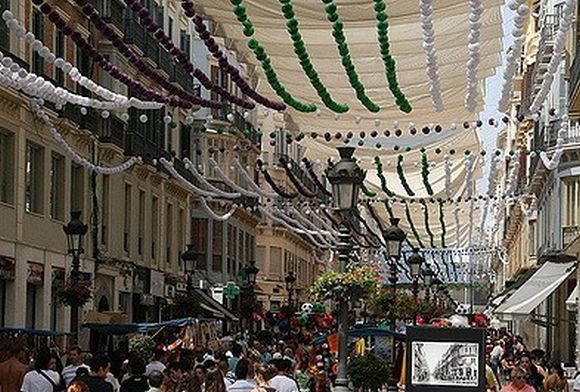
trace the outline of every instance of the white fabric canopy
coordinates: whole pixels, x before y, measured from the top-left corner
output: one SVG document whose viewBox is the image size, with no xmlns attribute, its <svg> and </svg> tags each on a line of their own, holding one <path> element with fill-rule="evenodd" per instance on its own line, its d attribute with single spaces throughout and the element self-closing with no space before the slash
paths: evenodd
<svg viewBox="0 0 580 392">
<path fill-rule="evenodd" d="M 281 82 L 294 97 L 306 103 L 316 103 L 323 112 L 320 116 L 288 109 L 289 113 L 302 130 L 319 129 L 348 130 L 354 127 L 354 117 L 358 115 L 364 119 L 356 129 L 373 129 L 375 119 L 381 119 L 385 125 L 395 120 L 406 121 L 447 123 L 475 118 L 465 108 L 467 47 L 469 4 L 462 0 L 442 0 L 433 3 L 435 40 L 445 111 L 435 113 L 429 94 L 418 1 L 387 0 L 387 9 L 391 52 L 397 64 L 397 77 L 402 90 L 413 106 L 413 112 L 408 115 L 399 111 L 388 88 L 377 37 L 374 2 L 367 0 L 336 0 L 339 15 L 344 23 L 344 31 L 353 61 L 367 93 L 382 109 L 378 114 L 370 113 L 359 103 L 340 63 L 340 58 L 332 34 L 332 25 L 327 21 L 323 2 L 319 0 L 293 0 L 292 4 L 306 48 L 315 67 L 331 95 L 338 102 L 347 103 L 352 109 L 335 122 L 333 114 L 324 107 L 300 66 L 293 50 L 292 42 L 286 30 L 285 20 L 278 0 L 245 0 L 243 4 L 255 28 L 255 36 L 265 48 Z M 247 46 L 240 24 L 236 19 L 229 0 L 197 0 L 196 7 L 220 25 L 218 31 L 231 40 L 232 45 L 248 63 L 256 65 L 261 79 L 259 91 L 275 99 L 276 95 L 268 84 L 258 63 Z M 493 74 L 500 61 L 502 29 L 501 0 L 484 1 L 485 10 L 481 18 L 481 61 L 478 76 L 482 79 Z M 477 110 L 482 109 L 483 83 L 481 83 Z"/>
<path fill-rule="evenodd" d="M 576 270 L 576 262 L 559 263 L 553 262 L 547 262 L 537 271 L 501 305 L 494 312 L 499 318 L 505 320 L 524 319 L 554 292 L 558 289 L 563 282 Z"/>
</svg>

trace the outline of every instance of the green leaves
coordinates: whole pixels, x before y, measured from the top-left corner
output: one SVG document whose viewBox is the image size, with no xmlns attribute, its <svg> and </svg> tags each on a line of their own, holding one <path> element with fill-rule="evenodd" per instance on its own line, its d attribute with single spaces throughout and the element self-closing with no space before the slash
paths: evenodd
<svg viewBox="0 0 580 392">
<path fill-rule="evenodd" d="M 406 179 L 403 168 L 403 162 L 404 158 L 402 154 L 398 156 L 397 167 L 397 173 L 399 177 L 401 184 L 405 190 L 408 195 L 409 196 L 414 197 L 415 195 L 414 191 L 411 189 Z"/>
</svg>

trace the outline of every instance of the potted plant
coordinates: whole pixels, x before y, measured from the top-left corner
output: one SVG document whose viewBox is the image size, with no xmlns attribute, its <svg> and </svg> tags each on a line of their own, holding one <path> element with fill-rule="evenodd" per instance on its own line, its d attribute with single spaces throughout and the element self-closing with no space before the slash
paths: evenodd
<svg viewBox="0 0 580 392">
<path fill-rule="evenodd" d="M 73 282 L 69 281 L 56 291 L 57 301 L 67 306 L 77 306 L 81 307 L 87 303 L 92 297 L 92 291 L 91 287 L 86 284 L 86 282 Z"/>
<path fill-rule="evenodd" d="M 368 353 L 363 356 L 353 359 L 350 363 L 348 369 L 348 375 L 355 388 L 361 388 L 362 390 L 375 392 L 381 390 L 382 386 L 388 382 L 390 375 L 390 368 L 385 360 L 371 353 Z"/>
<path fill-rule="evenodd" d="M 129 339 L 128 345 L 129 353 L 140 357 L 147 362 L 153 355 L 156 344 L 155 340 L 151 336 L 145 335 L 135 335 Z"/>
</svg>

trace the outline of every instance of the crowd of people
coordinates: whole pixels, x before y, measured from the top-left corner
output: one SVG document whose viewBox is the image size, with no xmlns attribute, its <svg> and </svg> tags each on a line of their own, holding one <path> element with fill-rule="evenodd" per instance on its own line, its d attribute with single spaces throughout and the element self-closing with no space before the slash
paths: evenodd
<svg viewBox="0 0 580 392">
<path fill-rule="evenodd" d="M 520 336 L 510 336 L 505 333 L 500 336 L 496 336 L 493 342 L 488 341 L 486 356 L 486 378 L 487 390 L 491 392 L 571 392 L 561 363 L 550 359 L 542 349 L 536 349 L 529 351 L 526 347 L 523 340 Z M 572 388 L 574 392 L 580 392 L 580 375 L 574 380 Z"/>
<path fill-rule="evenodd" d="M 281 341 L 275 345 L 268 346 L 256 342 L 250 346 L 241 341 L 223 341 L 218 349 L 197 346 L 193 349 L 181 349 L 171 350 L 160 344 L 155 347 L 153 358 L 147 359 L 140 355 L 128 352 L 126 343 L 109 356 L 100 354 L 93 356 L 77 347 L 72 347 L 62 357 L 54 350 L 42 347 L 30 358 L 26 358 L 19 344 L 10 341 L 5 343 L 0 351 L 0 381 L 0 392 L 44 392 L 48 391 L 95 392 L 328 392 L 332 389 L 333 357 L 326 344 L 311 348 L 309 352 L 305 352 L 302 346 L 290 346 Z"/>
</svg>

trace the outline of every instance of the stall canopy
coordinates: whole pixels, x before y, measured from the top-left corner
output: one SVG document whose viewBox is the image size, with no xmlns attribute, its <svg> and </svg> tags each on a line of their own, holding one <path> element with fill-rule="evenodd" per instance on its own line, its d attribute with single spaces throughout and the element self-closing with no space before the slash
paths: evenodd
<svg viewBox="0 0 580 392">
<path fill-rule="evenodd" d="M 195 294 L 200 301 L 200 306 L 211 313 L 216 317 L 222 319 L 227 319 L 233 321 L 237 321 L 238 319 L 235 315 L 216 300 L 212 296 L 208 294 L 204 291 L 200 289 L 195 289 Z"/>
<path fill-rule="evenodd" d="M 501 319 L 506 320 L 512 320 L 523 319 L 527 317 L 544 301 L 554 292 L 558 289 L 563 282 L 575 271 L 577 263 L 575 262 L 558 263 L 549 261 L 544 264 L 526 281 L 516 290 L 498 307 L 494 313 Z"/>
<path fill-rule="evenodd" d="M 0 328 L 0 333 L 23 334 L 38 336 L 56 337 L 61 336 L 69 335 L 68 333 L 48 330 L 40 330 L 25 328 Z"/>
<path fill-rule="evenodd" d="M 145 333 L 163 328 L 180 328 L 188 325 L 192 325 L 198 322 L 209 321 L 216 321 L 212 319 L 183 318 L 156 323 L 141 323 L 123 324 L 111 325 L 89 324 L 85 324 L 84 326 L 96 332 L 106 335 L 123 335 L 135 333 Z"/>
</svg>

